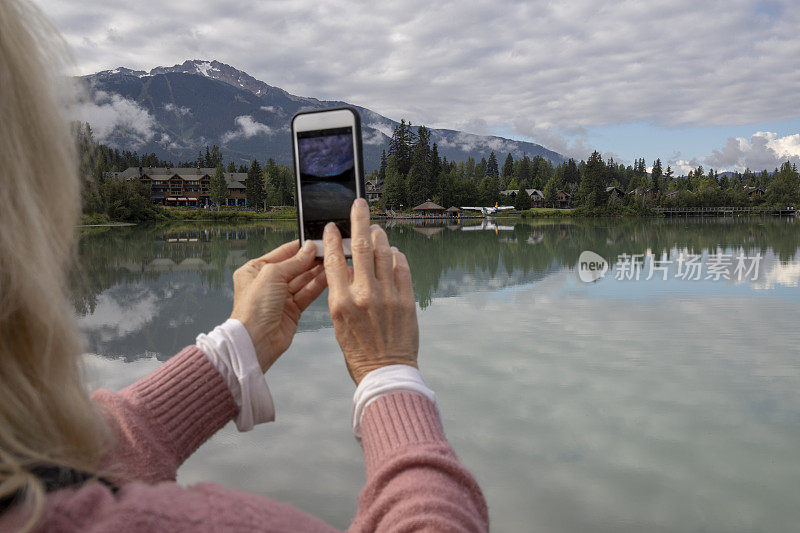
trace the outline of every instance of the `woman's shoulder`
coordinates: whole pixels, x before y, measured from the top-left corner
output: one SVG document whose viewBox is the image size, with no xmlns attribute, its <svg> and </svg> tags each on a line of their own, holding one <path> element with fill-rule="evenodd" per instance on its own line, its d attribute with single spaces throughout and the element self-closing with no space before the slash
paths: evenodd
<svg viewBox="0 0 800 533">
<path fill-rule="evenodd" d="M 214 483 L 202 483 L 185 488 L 174 482 L 163 482 L 152 484 L 133 482 L 123 485 L 116 493 L 98 482 L 91 482 L 77 489 L 65 489 L 48 494 L 46 505 L 37 529 L 41 531 L 101 531 L 130 532 L 167 530 L 172 531 L 320 531 L 329 532 L 335 530 L 322 521 L 287 504 L 280 503 L 263 496 L 224 487 Z"/>
</svg>

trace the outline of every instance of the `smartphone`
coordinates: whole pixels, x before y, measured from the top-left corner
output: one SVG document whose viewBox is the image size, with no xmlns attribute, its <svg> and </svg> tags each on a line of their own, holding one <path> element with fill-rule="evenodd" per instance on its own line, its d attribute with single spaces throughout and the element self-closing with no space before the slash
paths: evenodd
<svg viewBox="0 0 800 533">
<path fill-rule="evenodd" d="M 342 235 L 345 257 L 351 257 L 350 212 L 353 201 L 364 195 L 364 183 L 361 122 L 357 111 L 349 106 L 319 110 L 302 111 L 294 115 L 291 124 L 296 183 L 299 233 L 301 246 L 307 239 L 313 241 L 317 248 L 317 257 L 323 257 L 322 235 L 325 225 L 334 221 Z"/>
</svg>

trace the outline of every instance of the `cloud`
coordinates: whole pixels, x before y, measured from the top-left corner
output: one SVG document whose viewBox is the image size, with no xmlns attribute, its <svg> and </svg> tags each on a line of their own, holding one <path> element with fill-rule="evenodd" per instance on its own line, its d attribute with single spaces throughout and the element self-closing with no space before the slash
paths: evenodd
<svg viewBox="0 0 800 533">
<path fill-rule="evenodd" d="M 221 138 L 221 142 L 225 143 L 238 138 L 250 138 L 260 134 L 264 134 L 269 135 L 273 132 L 271 128 L 265 124 L 257 122 L 249 115 L 244 115 L 236 117 L 235 122 L 238 127 L 237 129 L 224 133 Z"/>
<path fill-rule="evenodd" d="M 107 340 L 122 337 L 141 330 L 157 314 L 159 297 L 152 290 L 141 284 L 124 287 L 117 285 L 99 295 L 93 312 L 84 316 L 78 317 L 78 323 L 82 331 L 94 334 L 103 340 Z"/>
<path fill-rule="evenodd" d="M 585 130 L 576 127 L 571 133 L 570 137 L 549 126 L 537 126 L 535 122 L 529 119 L 520 117 L 513 121 L 513 125 L 514 131 L 521 135 L 531 138 L 537 143 L 561 154 L 569 158 L 573 158 L 577 160 L 587 159 L 593 150 L 589 145 Z"/>
<path fill-rule="evenodd" d="M 716 169 L 737 170 L 743 170 L 747 168 L 758 170 L 763 169 L 774 169 L 787 160 L 800 165 L 800 134 L 796 134 L 780 137 L 774 132 L 759 131 L 755 133 L 748 139 L 741 137 L 729 137 L 726 143 L 722 148 L 713 150 L 712 154 L 703 159 L 705 164 Z"/>
<path fill-rule="evenodd" d="M 88 122 L 92 128 L 97 141 L 113 144 L 112 134 L 121 131 L 126 133 L 126 144 L 137 146 L 149 141 L 154 135 L 155 119 L 149 112 L 134 101 L 123 97 L 117 94 L 109 94 L 103 91 L 95 91 L 91 97 L 87 97 L 71 105 L 69 109 L 69 114 L 73 119 Z"/>
<path fill-rule="evenodd" d="M 378 146 L 384 144 L 388 140 L 385 134 L 381 131 L 372 128 L 372 132 L 370 129 L 364 128 L 363 131 L 363 143 L 369 145 L 374 145 Z"/>
<path fill-rule="evenodd" d="M 177 106 L 173 103 L 169 103 L 164 106 L 164 108 L 166 111 L 174 113 L 178 116 L 182 116 L 191 115 L 191 110 L 187 107 L 181 106 Z"/>
<path fill-rule="evenodd" d="M 480 135 L 486 135 L 490 132 L 489 127 L 485 119 L 479 118 L 472 118 L 464 123 L 459 129 L 475 134 Z"/>
<path fill-rule="evenodd" d="M 360 2 L 345 1 L 332 6 L 311 0 L 275 3 L 244 0 L 233 5 L 202 0 L 166 2 L 143 0 L 134 9 L 124 0 L 111 0 L 93 5 L 90 14 L 79 0 L 37 0 L 73 47 L 79 71 L 89 73 L 122 65 L 142 69 L 174 64 L 188 58 L 218 59 L 296 94 L 353 102 L 396 119 L 405 117 L 417 124 L 454 128 L 469 121 L 484 121 L 491 130 L 512 125 L 520 117 L 549 130 L 643 121 L 668 126 L 720 125 L 762 123 L 798 115 L 795 89 L 800 83 L 800 69 L 791 69 L 800 51 L 800 13 L 789 0 L 771 1 L 769 10 L 750 0 L 677 0 L 667 3 L 605 2 L 578 0 L 567 5 L 556 2 L 499 0 L 490 4 L 465 4 L 451 0 L 433 3 L 416 0 L 377 4 L 366 10 Z M 343 27 L 358 27 L 358 32 L 342 32 Z M 246 43 L 231 36 L 248 35 Z M 141 39 L 144 26 L 151 38 Z M 591 17 L 578 17 L 575 13 L 591 13 Z"/>
<path fill-rule="evenodd" d="M 487 153 L 493 151 L 501 164 L 504 159 L 506 154 L 511 153 L 513 157 L 518 158 L 523 156 L 524 152 L 515 142 L 504 138 L 493 136 L 481 136 L 473 134 L 461 132 L 452 133 L 437 131 L 433 131 L 432 138 L 441 148 L 455 148 L 465 152 L 478 152 Z"/>
<path fill-rule="evenodd" d="M 390 138 L 393 136 L 394 130 L 394 126 L 388 123 L 376 122 L 366 124 L 367 127 L 371 128 L 380 132 L 387 137 Z M 375 116 L 375 118 L 381 119 L 383 117 Z M 373 113 L 372 115 L 377 115 Z"/>
<path fill-rule="evenodd" d="M 260 109 L 264 111 L 271 112 L 277 112 L 277 109 L 273 106 L 261 106 Z"/>
</svg>

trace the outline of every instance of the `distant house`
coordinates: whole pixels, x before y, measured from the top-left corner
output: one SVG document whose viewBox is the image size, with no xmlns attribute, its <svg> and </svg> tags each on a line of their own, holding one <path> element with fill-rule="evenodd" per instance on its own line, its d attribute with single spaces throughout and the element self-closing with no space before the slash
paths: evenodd
<svg viewBox="0 0 800 533">
<path fill-rule="evenodd" d="M 106 172 L 107 179 L 126 180 L 137 179 L 150 189 L 151 200 L 156 204 L 168 206 L 185 206 L 198 207 L 210 205 L 209 193 L 211 177 L 215 174 L 216 169 L 210 168 L 176 167 L 130 167 L 123 172 Z M 247 173 L 231 173 L 225 172 L 224 176 L 227 184 L 228 196 L 223 205 L 236 206 L 246 206 L 245 183 Z"/>
<path fill-rule="evenodd" d="M 541 190 L 537 189 L 526 189 L 527 194 L 529 195 L 531 199 L 532 207 L 538 207 L 536 208 L 544 207 L 544 202 L 545 198 L 544 194 Z"/>
<path fill-rule="evenodd" d="M 666 192 L 664 196 L 669 199 L 676 198 L 679 192 L 678 190 L 674 190 Z"/>
<path fill-rule="evenodd" d="M 558 190 L 556 194 L 556 201 L 559 208 L 570 208 L 572 195 L 562 190 Z"/>
<path fill-rule="evenodd" d="M 412 208 L 412 211 L 421 216 L 426 218 L 431 217 L 440 217 L 444 215 L 446 210 L 442 207 L 430 201 L 427 201 L 417 206 Z"/>
<path fill-rule="evenodd" d="M 744 188 L 748 195 L 749 199 L 753 200 L 760 198 L 764 196 L 764 190 L 758 187 L 745 185 Z"/>
<path fill-rule="evenodd" d="M 244 182 L 247 176 L 247 173 L 229 173 L 225 176 L 228 192 L 228 197 L 225 205 L 232 206 L 246 206 L 246 187 Z"/>
<path fill-rule="evenodd" d="M 615 186 L 611 186 L 604 189 L 609 199 L 613 199 L 617 200 L 625 197 L 625 192 L 620 188 Z"/>
<path fill-rule="evenodd" d="M 369 203 L 377 202 L 382 198 L 383 192 L 383 186 L 378 184 L 378 180 L 377 179 L 373 180 L 367 180 L 365 184 L 366 188 L 365 195 Z"/>
<path fill-rule="evenodd" d="M 638 187 L 626 193 L 628 196 L 632 196 L 637 198 L 641 197 L 651 199 L 655 198 L 656 194 L 655 190 L 651 188 L 642 187 Z"/>
<path fill-rule="evenodd" d="M 531 199 L 532 207 L 543 207 L 544 203 L 544 195 L 542 191 L 537 189 L 525 189 L 526 192 Z M 499 194 L 509 197 L 512 203 L 515 202 L 518 190 L 508 189 L 510 190 L 504 190 Z"/>
</svg>

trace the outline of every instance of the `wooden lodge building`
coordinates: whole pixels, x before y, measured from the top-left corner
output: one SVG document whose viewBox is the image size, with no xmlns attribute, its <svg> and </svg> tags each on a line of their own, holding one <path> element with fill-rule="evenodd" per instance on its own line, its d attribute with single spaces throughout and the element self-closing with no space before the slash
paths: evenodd
<svg viewBox="0 0 800 533">
<path fill-rule="evenodd" d="M 215 168 L 167 167 L 130 167 L 122 172 L 112 172 L 106 173 L 106 178 L 127 180 L 137 179 L 149 187 L 152 201 L 157 204 L 167 206 L 181 206 L 202 207 L 210 205 L 209 194 L 211 178 L 217 172 Z M 223 205 L 230 206 L 246 206 L 245 185 L 246 173 L 233 173 L 225 172 L 224 176 L 228 186 L 228 197 Z"/>
</svg>

